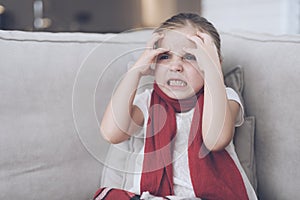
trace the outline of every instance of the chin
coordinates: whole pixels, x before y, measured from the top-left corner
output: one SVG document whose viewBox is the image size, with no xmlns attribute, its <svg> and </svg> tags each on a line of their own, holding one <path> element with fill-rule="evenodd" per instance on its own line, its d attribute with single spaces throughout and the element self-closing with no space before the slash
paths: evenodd
<svg viewBox="0 0 300 200">
<path fill-rule="evenodd" d="M 195 93 L 189 93 L 182 91 L 167 91 L 169 92 L 165 92 L 169 97 L 175 99 L 180 99 L 178 100 L 182 99 L 185 99 L 191 97 L 195 95 Z"/>
<path fill-rule="evenodd" d="M 175 99 L 184 99 L 194 96 L 196 93 L 192 89 L 187 87 L 185 88 L 170 88 L 170 86 L 162 85 L 160 87 L 163 92 L 169 97 Z"/>
</svg>

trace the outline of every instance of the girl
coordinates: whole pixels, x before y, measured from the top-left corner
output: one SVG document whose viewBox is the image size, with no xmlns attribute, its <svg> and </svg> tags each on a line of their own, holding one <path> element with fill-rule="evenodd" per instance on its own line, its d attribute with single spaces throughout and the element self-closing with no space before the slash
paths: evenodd
<svg viewBox="0 0 300 200">
<path fill-rule="evenodd" d="M 147 44 L 147 48 L 137 61 L 128 71 L 113 95 L 105 113 L 101 125 L 101 131 L 105 139 L 112 143 L 119 143 L 131 137 L 142 126 L 145 131 L 143 164 L 140 169 L 142 173 L 135 182 L 135 187 L 130 192 L 116 189 L 101 188 L 95 195 L 95 199 L 132 199 L 136 198 L 147 199 L 150 195 L 171 198 L 180 197 L 184 198 L 197 197 L 203 199 L 256 199 L 256 195 L 239 162 L 232 143 L 235 125 L 240 125 L 243 121 L 243 109 L 236 93 L 231 89 L 225 87 L 221 68 L 220 41 L 219 34 L 212 24 L 202 17 L 189 13 L 182 13 L 172 17 L 163 23 L 155 30 L 151 40 Z M 147 90 L 143 93 L 136 96 L 136 91 L 141 77 L 147 75 L 154 75 L 155 79 L 152 90 Z"/>
</svg>

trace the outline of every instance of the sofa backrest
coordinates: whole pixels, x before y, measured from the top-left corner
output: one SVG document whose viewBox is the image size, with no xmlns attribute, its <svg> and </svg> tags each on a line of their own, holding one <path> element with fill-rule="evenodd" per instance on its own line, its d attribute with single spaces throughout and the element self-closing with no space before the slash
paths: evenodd
<svg viewBox="0 0 300 200">
<path fill-rule="evenodd" d="M 0 135 L 0 199 L 71 199 L 78 200 L 91 199 L 94 193 L 100 185 L 101 175 L 109 145 L 100 137 L 99 122 L 117 81 L 127 69 L 127 64 L 134 59 L 134 54 L 128 51 L 139 52 L 138 48 L 145 46 L 145 37 L 138 34 L 119 34 L 55 33 L 48 33 L 12 31 L 0 31 Z"/>
<path fill-rule="evenodd" d="M 238 64 L 244 68 L 244 95 L 246 114 L 255 116 L 256 120 L 255 137 L 255 154 L 257 170 L 258 188 L 258 192 L 260 199 L 298 199 L 300 195 L 300 171 L 298 167 L 300 164 L 300 122 L 299 124 L 300 114 L 299 110 L 300 94 L 300 35 L 285 35 L 277 36 L 265 34 L 257 34 L 241 32 L 239 33 L 222 33 L 224 62 L 223 65 L 225 69 Z"/>
<path fill-rule="evenodd" d="M 0 121 L 0 199 L 64 199 L 89 199 L 99 186 L 103 166 L 111 164 L 105 162 L 110 145 L 102 139 L 99 133 L 99 122 L 112 93 L 121 76 L 142 51 L 151 34 L 151 30 L 134 33 L 112 34 L 63 33 L 34 33 L 15 31 L 0 31 Z M 244 70 L 244 97 L 247 115 L 256 116 L 255 148 L 258 183 L 258 192 L 260 199 L 295 199 L 299 196 L 300 172 L 297 167 L 300 163 L 300 136 L 299 113 L 297 109 L 300 94 L 298 79 L 300 72 L 299 68 L 300 36 L 274 36 L 258 34 L 234 33 L 222 33 L 222 40 L 225 72 L 233 66 L 240 65 Z"/>
</svg>

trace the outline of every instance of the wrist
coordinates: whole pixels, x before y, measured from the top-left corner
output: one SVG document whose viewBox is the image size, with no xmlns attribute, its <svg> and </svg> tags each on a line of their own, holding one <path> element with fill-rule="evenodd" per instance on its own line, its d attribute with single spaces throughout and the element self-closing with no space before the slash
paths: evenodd
<svg viewBox="0 0 300 200">
<path fill-rule="evenodd" d="M 204 79 L 205 83 L 209 84 L 213 84 L 220 83 L 223 85 L 224 85 L 224 80 L 223 73 L 220 67 L 212 66 L 210 66 L 205 69 L 203 69 Z"/>
<path fill-rule="evenodd" d="M 134 65 L 128 69 L 127 74 L 133 78 L 134 77 L 139 79 L 143 76 L 143 72 L 140 66 L 139 68 L 137 65 Z"/>
</svg>

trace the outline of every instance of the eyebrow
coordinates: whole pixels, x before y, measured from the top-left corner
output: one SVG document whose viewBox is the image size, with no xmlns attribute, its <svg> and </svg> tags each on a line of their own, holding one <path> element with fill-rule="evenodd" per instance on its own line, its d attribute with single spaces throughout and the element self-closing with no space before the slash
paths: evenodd
<svg viewBox="0 0 300 200">
<path fill-rule="evenodd" d="M 162 54 L 176 54 L 174 55 L 182 57 L 188 55 L 194 55 L 192 54 L 187 52 L 179 53 L 173 51 L 169 51 Z"/>
</svg>

